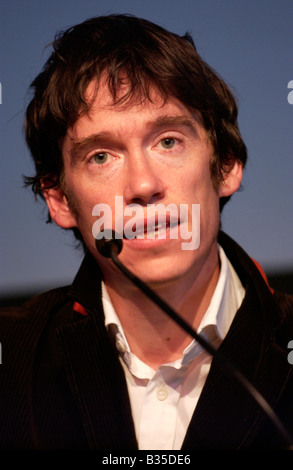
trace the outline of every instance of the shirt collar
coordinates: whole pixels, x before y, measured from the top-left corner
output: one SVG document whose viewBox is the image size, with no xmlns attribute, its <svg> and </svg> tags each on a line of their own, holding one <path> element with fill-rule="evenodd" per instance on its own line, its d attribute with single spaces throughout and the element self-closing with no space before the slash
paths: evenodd
<svg viewBox="0 0 293 470">
<path fill-rule="evenodd" d="M 220 272 L 218 281 L 208 308 L 197 330 L 197 332 L 206 338 L 211 343 L 222 341 L 227 333 L 237 311 L 240 306 L 244 296 L 245 291 L 234 269 L 228 259 L 222 247 L 218 244 L 218 249 L 220 264 Z M 112 337 L 115 337 L 116 346 L 121 356 L 126 364 L 129 368 L 134 365 L 132 360 L 133 356 L 126 338 L 120 321 L 112 303 L 104 283 L 102 281 L 102 299 L 105 317 L 105 324 Z M 183 367 L 202 352 L 202 348 L 194 339 L 184 351 L 181 359 L 167 365 L 177 368 Z M 150 367 L 138 360 L 140 364 L 135 369 L 144 368 L 144 376 L 149 375 Z"/>
<path fill-rule="evenodd" d="M 218 244 L 218 251 L 220 263 L 220 275 L 214 292 L 208 308 L 198 328 L 198 333 L 204 332 L 214 327 L 216 336 L 220 339 L 223 340 L 227 333 L 236 313 L 242 302 L 245 292 L 244 288 L 241 283 L 233 267 L 227 257 L 222 247 Z"/>
</svg>

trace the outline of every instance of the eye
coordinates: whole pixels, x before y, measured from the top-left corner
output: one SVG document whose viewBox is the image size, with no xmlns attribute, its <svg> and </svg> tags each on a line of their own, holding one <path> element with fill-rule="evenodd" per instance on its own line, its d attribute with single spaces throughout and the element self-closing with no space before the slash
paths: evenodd
<svg viewBox="0 0 293 470">
<path fill-rule="evenodd" d="M 91 158 L 91 162 L 95 163 L 99 165 L 107 163 L 111 158 L 111 156 L 106 152 L 96 152 Z"/>
<path fill-rule="evenodd" d="M 160 141 L 160 145 L 164 148 L 163 149 L 169 150 L 167 149 L 172 149 L 175 145 L 175 139 L 171 137 L 166 137 Z"/>
</svg>

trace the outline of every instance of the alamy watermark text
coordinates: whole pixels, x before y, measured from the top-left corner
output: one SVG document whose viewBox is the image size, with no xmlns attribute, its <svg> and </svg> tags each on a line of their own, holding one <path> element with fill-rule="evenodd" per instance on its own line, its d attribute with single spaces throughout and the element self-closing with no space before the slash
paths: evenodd
<svg viewBox="0 0 293 470">
<path fill-rule="evenodd" d="M 178 239 L 187 240 L 181 243 L 182 250 L 194 250 L 198 248 L 200 243 L 200 204 L 180 204 L 179 206 L 170 203 L 166 207 L 163 203 L 155 204 L 149 204 L 145 207 L 138 204 L 130 204 L 123 208 L 123 196 L 115 196 L 114 215 L 111 207 L 107 204 L 99 204 L 95 205 L 92 211 L 92 215 L 98 217 L 92 227 L 92 235 L 97 239 L 101 239 L 103 230 L 115 230 L 117 239 L 125 238 L 130 239 Z M 113 219 L 115 227 L 113 228 L 112 223 Z"/>
</svg>

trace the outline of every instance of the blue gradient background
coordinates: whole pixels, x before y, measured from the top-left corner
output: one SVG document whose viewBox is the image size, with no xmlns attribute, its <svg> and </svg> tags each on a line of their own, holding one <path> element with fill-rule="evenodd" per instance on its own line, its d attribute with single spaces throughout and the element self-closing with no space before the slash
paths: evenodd
<svg viewBox="0 0 293 470">
<path fill-rule="evenodd" d="M 0 107 L 0 176 L 1 231 L 0 236 L 0 295 L 12 295 L 17 293 L 36 292 L 72 281 L 83 254 L 75 250 L 73 236 L 52 225 L 47 225 L 43 203 L 35 201 L 31 191 L 23 189 L 22 174 L 31 175 L 34 169 L 24 142 L 22 127 L 24 110 L 29 98 L 28 93 L 29 84 L 40 71 L 48 55 L 45 46 L 52 41 L 55 33 L 92 16 L 113 13 L 129 13 L 147 18 L 179 34 L 190 31 L 200 54 L 232 87 L 239 103 L 239 125 L 248 148 L 249 158 L 243 181 L 244 190 L 235 195 L 224 211 L 222 221 L 223 229 L 233 237 L 255 258 L 262 264 L 266 272 L 292 271 L 293 267 L 293 131 L 293 106 L 288 103 L 288 82 L 293 79 L 293 0 L 160 0 L 71 0 L 0 0 L 0 81 L 2 85 L 2 103 Z"/>
</svg>

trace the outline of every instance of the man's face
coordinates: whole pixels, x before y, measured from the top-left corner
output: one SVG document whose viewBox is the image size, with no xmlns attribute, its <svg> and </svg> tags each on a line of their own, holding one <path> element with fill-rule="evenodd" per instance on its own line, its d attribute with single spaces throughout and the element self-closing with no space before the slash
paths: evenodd
<svg viewBox="0 0 293 470">
<path fill-rule="evenodd" d="M 198 113 L 192 112 L 176 99 L 169 99 L 165 104 L 160 96 L 152 89 L 152 101 L 134 102 L 122 105 L 113 105 L 113 100 L 105 82 L 101 82 L 89 113 L 81 115 L 73 127 L 69 129 L 61 144 L 64 166 L 65 193 L 70 201 L 68 215 L 58 219 L 51 209 L 51 214 L 58 225 L 68 228 L 74 226 L 78 228 L 87 247 L 99 263 L 106 277 L 113 271 L 113 264 L 111 260 L 104 258 L 97 252 L 92 232 L 94 223 L 100 220 L 97 215 L 93 215 L 93 208 L 101 203 L 111 210 L 112 226 L 126 227 L 133 216 L 124 209 L 131 204 L 140 209 L 139 221 L 133 228 L 141 231 L 139 237 L 134 239 L 124 238 L 120 259 L 137 275 L 151 283 L 166 282 L 192 275 L 197 275 L 217 261 L 216 241 L 219 225 L 219 196 L 225 194 L 221 186 L 216 190 L 211 179 L 210 162 L 213 150 Z M 188 208 L 188 218 L 186 228 L 192 234 L 192 204 L 200 204 L 200 245 L 195 249 L 182 249 L 182 244 L 187 242 L 182 237 L 179 217 L 181 204 Z M 152 227 L 147 235 L 148 209 L 153 204 L 173 205 L 179 210 L 171 222 L 167 217 L 167 227 L 158 231 L 156 219 L 152 219 Z M 92 99 L 96 83 L 92 81 L 87 91 L 87 97 Z M 117 209 L 117 196 L 119 196 L 119 206 Z M 67 216 L 66 223 L 61 222 Z"/>
</svg>

